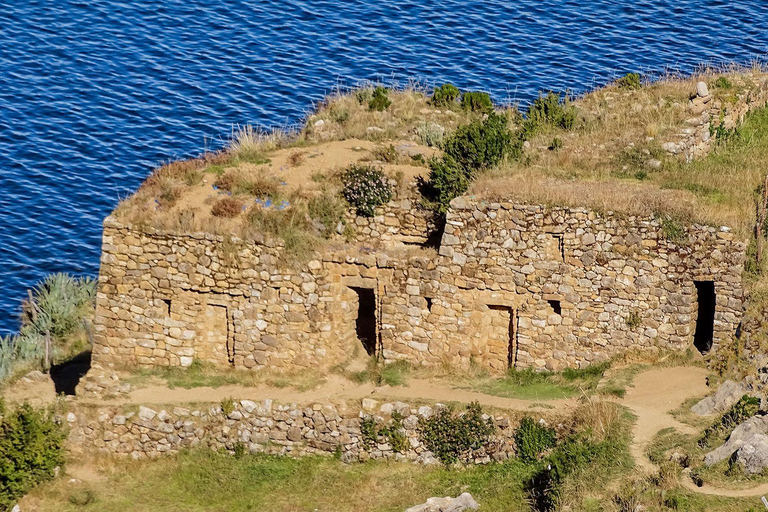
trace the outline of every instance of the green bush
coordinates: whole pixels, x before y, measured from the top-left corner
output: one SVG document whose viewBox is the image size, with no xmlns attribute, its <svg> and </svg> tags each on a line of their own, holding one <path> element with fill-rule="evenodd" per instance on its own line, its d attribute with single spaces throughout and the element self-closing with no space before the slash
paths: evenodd
<svg viewBox="0 0 768 512">
<path fill-rule="evenodd" d="M 51 410 L 34 408 L 26 403 L 13 410 L 6 410 L 0 399 L 0 510 L 10 510 L 17 500 L 29 492 L 34 486 L 55 476 L 56 468 L 64 465 L 64 453 L 63 446 L 65 435 L 60 425 L 55 421 Z"/>
<path fill-rule="evenodd" d="M 491 420 L 483 420 L 481 407 L 476 401 L 468 406 L 463 414 L 454 414 L 452 410 L 447 408 L 439 411 L 434 415 L 428 418 L 421 418 L 419 425 L 420 439 L 431 452 L 446 465 L 454 463 L 470 452 L 484 446 L 495 430 Z"/>
<path fill-rule="evenodd" d="M 93 310 L 96 290 L 96 281 L 89 278 L 76 278 L 60 272 L 48 276 L 34 288 L 29 299 L 22 303 L 21 327 L 18 334 L 0 339 L 0 381 L 12 375 L 16 368 L 26 365 L 43 369 L 46 336 L 50 333 L 51 343 L 49 356 L 53 362 L 82 349 L 77 343 L 81 339 L 73 339 L 78 332 L 86 328 L 86 321 Z"/>
<path fill-rule="evenodd" d="M 461 99 L 461 108 L 468 111 L 487 112 L 493 112 L 493 103 L 488 93 L 476 91 L 463 92 Z"/>
<path fill-rule="evenodd" d="M 391 101 L 388 97 L 388 92 L 386 88 L 379 86 L 374 89 L 371 100 L 369 102 L 369 109 L 376 111 L 384 111 L 391 105 Z"/>
<path fill-rule="evenodd" d="M 729 89 L 733 86 L 731 82 L 728 78 L 724 76 L 720 76 L 713 83 L 714 87 L 724 89 Z"/>
<path fill-rule="evenodd" d="M 511 132 L 507 128 L 507 120 L 506 116 L 491 112 L 486 119 L 474 121 L 457 129 L 443 144 L 444 154 L 440 159 L 434 158 L 429 161 L 430 172 L 428 182 L 422 187 L 422 191 L 431 207 L 439 213 L 445 213 L 451 200 L 463 194 L 479 172 L 497 165 L 506 154 L 514 154 L 516 149 L 513 145 Z"/>
<path fill-rule="evenodd" d="M 349 204 L 355 207 L 358 214 L 368 217 L 372 217 L 377 207 L 390 201 L 393 196 L 393 191 L 388 179 L 382 170 L 366 165 L 353 164 L 342 174 L 343 196 Z"/>
<path fill-rule="evenodd" d="M 620 89 L 634 90 L 639 89 L 642 87 L 639 73 L 628 73 L 614 82 Z"/>
<path fill-rule="evenodd" d="M 435 88 L 431 100 L 431 104 L 434 106 L 450 106 L 454 104 L 461 94 L 459 89 L 450 83 L 447 83 Z"/>
<path fill-rule="evenodd" d="M 454 159 L 459 166 L 465 170 L 470 180 L 479 171 L 487 169 L 497 165 L 510 150 L 512 139 L 512 135 L 507 126 L 507 117 L 501 114 L 491 113 L 485 120 L 476 120 L 466 125 L 460 127 L 443 144 L 444 153 Z"/>
<path fill-rule="evenodd" d="M 430 159 L 429 164 L 430 171 L 429 176 L 429 181 L 426 186 L 427 191 L 425 192 L 437 213 L 445 213 L 449 206 L 450 201 L 466 192 L 470 183 L 470 178 L 465 170 L 459 166 L 453 158 L 447 155 L 440 159 L 434 158 Z"/>
<path fill-rule="evenodd" d="M 534 509 L 543 511 L 556 510 L 562 497 L 563 486 L 568 477 L 586 468 L 597 461 L 610 461 L 614 458 L 617 446 L 609 441 L 597 442 L 578 437 L 573 437 L 566 440 L 559 446 L 545 459 L 541 469 L 534 477 L 529 484 L 529 491 L 534 503 Z"/>
<path fill-rule="evenodd" d="M 559 93 L 550 91 L 544 96 L 540 96 L 528 107 L 526 115 L 527 119 L 523 126 L 521 134 L 525 140 L 531 137 L 534 133 L 542 127 L 546 126 L 570 130 L 574 127 L 576 119 L 576 109 L 570 102 L 567 95 L 562 97 Z"/>
<path fill-rule="evenodd" d="M 537 461 L 542 454 L 556 445 L 556 434 L 555 430 L 537 422 L 533 418 L 526 416 L 522 420 L 514 435 L 517 449 L 518 458 L 525 462 L 532 462 Z"/>
<path fill-rule="evenodd" d="M 376 447 L 379 442 L 379 436 L 384 437 L 395 453 L 403 453 L 408 450 L 408 441 L 403 429 L 403 417 L 399 412 L 394 411 L 390 422 L 386 426 L 379 427 L 375 419 L 369 416 L 364 417 L 360 421 L 361 438 L 364 446 L 368 449 L 372 449 Z"/>
</svg>

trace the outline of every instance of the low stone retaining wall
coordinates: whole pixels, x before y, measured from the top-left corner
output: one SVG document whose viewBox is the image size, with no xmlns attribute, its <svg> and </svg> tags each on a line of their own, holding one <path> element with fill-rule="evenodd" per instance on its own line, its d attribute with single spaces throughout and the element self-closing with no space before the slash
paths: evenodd
<svg viewBox="0 0 768 512">
<path fill-rule="evenodd" d="M 438 461 L 419 438 L 419 422 L 421 418 L 428 418 L 445 406 L 441 404 L 416 407 L 400 402 L 379 404 L 372 399 L 364 399 L 361 407 L 315 403 L 308 405 L 280 405 L 268 400 L 258 402 L 247 400 L 198 408 L 175 407 L 167 409 L 140 407 L 136 409 L 113 407 L 95 409 L 76 408 L 66 415 L 70 430 L 70 442 L 83 448 L 136 459 L 151 458 L 175 453 L 184 448 L 197 447 L 233 451 L 242 449 L 254 453 L 299 456 L 313 454 L 340 455 L 342 461 L 349 462 L 371 459 L 396 459 L 428 464 Z M 469 455 L 464 462 L 481 464 L 514 456 L 515 450 L 513 436 L 518 420 L 505 416 L 483 416 L 491 419 L 497 430 L 485 446 Z M 379 436 L 374 444 L 361 433 L 361 419 L 372 418 L 381 426 L 391 425 L 393 416 L 402 417 L 402 432 L 407 440 L 406 448 L 398 453 L 390 445 L 386 436 Z"/>
</svg>

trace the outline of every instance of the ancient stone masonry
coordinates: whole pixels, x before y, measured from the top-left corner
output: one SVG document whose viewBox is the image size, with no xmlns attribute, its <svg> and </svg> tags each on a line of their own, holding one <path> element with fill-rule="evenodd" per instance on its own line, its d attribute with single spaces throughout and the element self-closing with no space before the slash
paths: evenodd
<svg viewBox="0 0 768 512">
<path fill-rule="evenodd" d="M 423 365 L 449 364 L 464 369 L 475 363 L 501 373 L 511 366 L 557 369 L 588 365 L 632 347 L 684 349 L 693 345 L 706 352 L 734 335 L 744 309 L 741 276 L 746 247 L 726 229 L 696 225 L 671 229 L 657 219 L 597 213 L 583 209 L 483 202 L 469 196 L 454 199 L 442 233 L 414 203 L 389 204 L 377 216 L 358 225 L 371 231 L 366 250 L 328 251 L 303 264 L 281 264 L 282 246 L 269 240 L 248 241 L 197 233 L 177 233 L 131 227 L 110 216 L 105 222 L 94 338 L 94 362 L 103 366 L 188 366 L 196 359 L 235 368 L 288 370 L 311 367 L 328 368 L 366 350 L 388 362 L 404 360 Z M 416 250 L 416 257 L 387 249 L 399 242 L 425 242 L 430 236 L 440 239 L 438 252 Z"/>
<path fill-rule="evenodd" d="M 315 403 L 306 405 L 278 405 L 269 400 L 258 402 L 247 400 L 232 403 L 226 412 L 220 404 L 194 409 L 175 407 L 170 412 L 143 407 L 129 411 L 112 408 L 74 410 L 67 415 L 71 442 L 84 448 L 138 459 L 175 453 L 184 448 L 201 447 L 234 451 L 240 446 L 251 453 L 265 453 L 294 456 L 337 453 L 345 463 L 360 460 L 389 458 L 424 463 L 437 462 L 434 455 L 424 446 L 419 436 L 419 420 L 433 416 L 443 405 L 413 407 L 401 402 L 378 404 L 375 400 L 365 399 L 361 407 Z M 496 428 L 487 445 L 467 455 L 464 462 L 481 464 L 514 456 L 514 429 L 517 423 L 504 416 L 485 416 Z M 402 425 L 397 431 L 406 438 L 404 446 L 393 446 L 385 434 L 367 438 L 361 430 L 361 420 L 376 421 L 380 426 L 391 425 L 394 411 L 400 414 Z"/>
<path fill-rule="evenodd" d="M 731 130 L 740 125 L 749 111 L 765 105 L 768 100 L 768 81 L 758 81 L 754 84 L 755 88 L 749 91 L 733 95 L 732 103 L 726 103 L 714 97 L 705 82 L 698 82 L 695 93 L 688 104 L 688 109 L 692 117 L 686 120 L 686 126 L 677 133 L 674 140 L 662 144 L 663 149 L 672 154 L 684 154 L 687 160 L 699 158 L 710 152 L 715 138 L 711 136 L 719 130 Z"/>
</svg>

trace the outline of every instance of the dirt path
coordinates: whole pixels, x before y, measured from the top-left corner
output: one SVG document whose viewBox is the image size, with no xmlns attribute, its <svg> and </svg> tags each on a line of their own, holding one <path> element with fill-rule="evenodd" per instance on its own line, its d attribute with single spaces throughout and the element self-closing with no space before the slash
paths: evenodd
<svg viewBox="0 0 768 512">
<path fill-rule="evenodd" d="M 376 386 L 370 383 L 358 384 L 336 375 L 329 375 L 322 385 L 307 391 L 298 391 L 292 388 L 282 388 L 266 385 L 251 387 L 231 385 L 214 388 L 208 387 L 199 387 L 191 389 L 176 388 L 170 389 L 161 385 L 150 385 L 132 391 L 127 399 L 114 403 L 157 404 L 205 402 L 219 402 L 225 398 L 246 399 L 270 399 L 285 403 L 321 401 L 348 401 L 369 398 L 382 400 L 393 399 L 407 401 L 421 400 L 440 402 L 457 402 L 468 403 L 476 401 L 485 406 L 515 410 L 529 410 L 559 408 L 575 404 L 575 399 L 535 401 L 500 397 L 462 389 L 455 389 L 446 383 L 420 379 L 411 379 L 406 386 Z"/>
<path fill-rule="evenodd" d="M 323 384 L 311 390 L 299 391 L 293 388 L 262 385 L 252 387 L 232 385 L 218 387 L 178 388 L 171 389 L 161 383 L 152 383 L 131 392 L 127 399 L 93 402 L 102 405 L 141 404 L 156 405 L 219 402 L 225 398 L 261 400 L 270 399 L 285 403 L 321 401 L 350 401 L 372 398 L 382 401 L 391 400 L 478 403 L 494 408 L 525 411 L 566 408 L 575 405 L 577 399 L 543 400 L 529 400 L 505 398 L 453 387 L 450 383 L 423 379 L 410 379 L 407 386 L 376 386 L 370 383 L 358 384 L 337 375 L 329 375 Z M 694 434 L 695 429 L 676 420 L 669 414 L 689 398 L 705 395 L 709 390 L 706 385 L 707 369 L 695 367 L 653 368 L 638 374 L 619 403 L 630 409 L 637 417 L 630 450 L 638 468 L 647 474 L 658 470 L 646 455 L 649 444 L 660 430 L 671 427 L 685 434 Z M 40 404 L 49 403 L 55 398 L 54 383 L 34 381 L 6 390 L 5 398 L 16 401 L 27 400 Z M 717 488 L 710 485 L 696 486 L 690 479 L 684 478 L 682 484 L 685 488 L 698 493 L 728 497 L 750 497 L 768 494 L 768 483 L 751 488 L 738 490 Z"/>
<path fill-rule="evenodd" d="M 633 431 L 631 450 L 637 466 L 648 473 L 657 469 L 646 456 L 648 445 L 658 431 L 671 426 L 683 433 L 695 433 L 693 428 L 674 419 L 669 413 L 690 398 L 705 395 L 708 391 L 706 384 L 707 369 L 695 367 L 654 368 L 637 375 L 633 382 L 633 387 L 628 387 L 625 397 L 618 402 L 630 409 L 638 416 Z"/>
</svg>

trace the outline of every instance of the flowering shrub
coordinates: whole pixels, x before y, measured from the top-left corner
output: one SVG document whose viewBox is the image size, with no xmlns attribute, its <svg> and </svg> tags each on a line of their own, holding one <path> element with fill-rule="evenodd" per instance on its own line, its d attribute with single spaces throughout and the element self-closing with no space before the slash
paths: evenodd
<svg viewBox="0 0 768 512">
<path fill-rule="evenodd" d="M 356 208 L 357 214 L 372 218 L 376 207 L 386 203 L 392 199 L 393 192 L 387 177 L 382 170 L 368 165 L 352 164 L 342 175 L 343 190 L 342 194 L 349 204 Z"/>
</svg>

